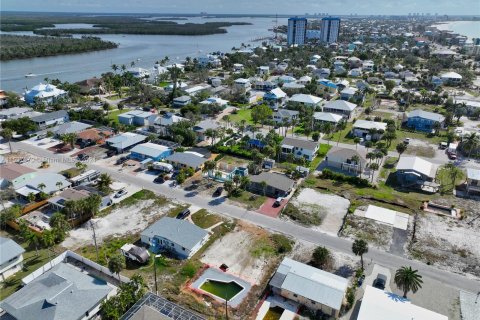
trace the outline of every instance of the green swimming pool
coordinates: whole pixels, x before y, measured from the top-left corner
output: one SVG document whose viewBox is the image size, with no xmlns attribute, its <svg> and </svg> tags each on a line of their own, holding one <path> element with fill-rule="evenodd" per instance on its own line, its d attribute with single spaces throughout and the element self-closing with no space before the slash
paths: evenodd
<svg viewBox="0 0 480 320">
<path fill-rule="evenodd" d="M 214 295 L 224 300 L 226 296 L 228 301 L 231 299 L 244 289 L 241 285 L 233 281 L 228 282 L 224 282 L 210 279 L 207 279 L 199 288 Z"/>
</svg>

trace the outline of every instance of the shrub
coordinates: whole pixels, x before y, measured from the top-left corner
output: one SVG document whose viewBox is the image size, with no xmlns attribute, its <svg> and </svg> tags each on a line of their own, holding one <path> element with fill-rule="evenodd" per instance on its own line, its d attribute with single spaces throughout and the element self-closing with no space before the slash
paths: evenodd
<svg viewBox="0 0 480 320">
<path fill-rule="evenodd" d="M 190 278 L 191 278 L 195 275 L 197 271 L 197 267 L 192 263 L 191 262 L 187 262 L 182 268 L 181 270 L 181 274 Z"/>
<path fill-rule="evenodd" d="M 321 218 L 318 214 L 317 212 L 311 212 L 307 213 L 303 212 L 293 205 L 289 203 L 285 208 L 283 213 L 291 219 L 300 223 L 300 224 L 307 225 L 320 225 L 321 223 Z"/>
<path fill-rule="evenodd" d="M 292 249 L 292 241 L 287 237 L 283 235 L 279 234 L 273 234 L 271 238 L 275 245 L 277 250 L 277 253 L 281 254 L 290 252 Z"/>
<path fill-rule="evenodd" d="M 240 146 L 236 145 L 232 146 L 216 146 L 211 150 L 214 152 L 219 153 L 223 153 L 235 156 L 251 159 L 253 158 L 252 152 L 249 150 L 242 149 Z"/>
<path fill-rule="evenodd" d="M 319 179 L 326 179 L 344 182 L 360 187 L 369 187 L 373 186 L 367 181 L 369 180 L 358 177 L 354 176 L 349 176 L 339 173 L 334 172 L 328 169 L 324 169 L 321 175 L 318 175 Z"/>
</svg>

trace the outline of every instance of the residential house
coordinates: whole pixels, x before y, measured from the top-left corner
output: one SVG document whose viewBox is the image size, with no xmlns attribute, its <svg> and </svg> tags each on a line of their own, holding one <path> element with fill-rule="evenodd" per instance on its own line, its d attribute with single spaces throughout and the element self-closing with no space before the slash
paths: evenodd
<svg viewBox="0 0 480 320">
<path fill-rule="evenodd" d="M 263 81 L 259 80 L 261 81 L 255 81 L 254 85 L 254 89 L 256 90 L 265 91 L 267 92 L 277 88 L 277 84 L 271 81 Z"/>
<path fill-rule="evenodd" d="M 272 107 L 277 107 L 283 104 L 287 96 L 286 93 L 279 88 L 276 88 L 269 91 L 263 96 L 263 100 L 269 105 Z"/>
<path fill-rule="evenodd" d="M 150 71 L 146 69 L 138 67 L 134 67 L 127 70 L 127 72 L 131 74 L 134 77 L 138 79 L 144 79 L 150 76 Z"/>
<path fill-rule="evenodd" d="M 216 68 L 221 66 L 221 60 L 217 57 L 219 56 L 208 54 L 206 54 L 199 57 L 197 57 L 197 64 L 201 67 L 211 67 Z"/>
<path fill-rule="evenodd" d="M 468 168 L 466 169 L 467 173 L 467 182 L 466 180 L 467 188 L 467 194 L 471 195 L 475 194 L 480 195 L 480 170 L 472 168 Z"/>
<path fill-rule="evenodd" d="M 349 173 L 357 175 L 364 173 L 367 163 L 366 154 L 364 150 L 358 150 L 350 149 L 339 147 L 332 147 L 329 151 L 322 164 L 322 167 L 341 171 L 345 173 Z"/>
<path fill-rule="evenodd" d="M 330 80 L 322 79 L 317 81 L 317 94 L 323 94 L 328 97 L 330 97 L 336 94 L 337 92 L 337 85 L 331 81 Z"/>
<path fill-rule="evenodd" d="M 60 99 L 68 97 L 68 92 L 58 88 L 54 85 L 50 84 L 44 84 L 40 83 L 39 85 L 35 86 L 30 90 L 26 91 L 24 94 L 24 98 L 26 103 L 32 105 L 37 102 L 39 103 L 50 104 Z"/>
<path fill-rule="evenodd" d="M 174 108 L 180 108 L 186 106 L 192 102 L 192 101 L 191 97 L 187 95 L 185 95 L 178 97 L 174 98 L 172 104 Z"/>
<path fill-rule="evenodd" d="M 208 137 L 204 134 L 206 134 L 207 130 L 211 129 L 214 130 L 218 129 L 221 126 L 216 122 L 213 120 L 207 119 L 200 122 L 193 127 L 193 131 L 194 131 L 197 137 L 197 141 L 200 142 L 206 140 Z"/>
<path fill-rule="evenodd" d="M 279 76 L 276 80 L 277 83 L 281 83 L 284 84 L 288 83 L 292 83 L 296 82 L 296 78 L 293 77 L 288 75 L 281 75 L 283 76 Z"/>
<path fill-rule="evenodd" d="M 307 307 L 312 310 L 318 310 L 337 319 L 345 299 L 345 295 L 348 287 L 348 280 L 344 278 L 297 261 L 285 257 L 270 281 L 269 285 L 273 293 L 287 299 L 298 303 Z"/>
<path fill-rule="evenodd" d="M 156 115 L 149 112 L 144 111 L 140 110 L 133 110 L 118 115 L 118 119 L 119 123 L 126 125 L 132 126 L 143 126 L 148 125 L 150 120 L 156 118 Z"/>
<path fill-rule="evenodd" d="M 188 121 L 188 119 L 187 119 L 169 112 L 162 115 L 158 115 L 151 124 L 150 127 L 154 132 L 158 133 L 163 136 L 169 135 L 168 134 L 168 129 L 172 124 L 177 123 L 181 121 Z"/>
<path fill-rule="evenodd" d="M 5 312 L 4 317 L 9 319 L 28 320 L 36 320 L 77 319 L 81 320 L 96 319 L 102 302 L 116 294 L 117 288 L 111 281 L 112 277 L 118 277 L 96 263 L 67 250 L 62 254 L 41 267 L 22 280 L 24 286 L 1 302 L 0 307 Z M 122 282 L 127 282 L 129 278 L 120 277 Z"/>
<path fill-rule="evenodd" d="M 356 137 L 364 138 L 366 141 L 372 140 L 376 141 L 381 139 L 387 127 L 387 123 L 364 120 L 357 120 L 353 125 L 352 134 Z"/>
<path fill-rule="evenodd" d="M 260 77 L 267 76 L 270 74 L 270 70 L 268 66 L 261 66 L 257 68 L 257 73 Z"/>
<path fill-rule="evenodd" d="M 367 83 L 368 83 L 372 85 L 383 85 L 383 83 L 382 79 L 381 79 L 377 77 L 368 77 L 367 79 Z"/>
<path fill-rule="evenodd" d="M 125 132 L 113 137 L 106 139 L 106 143 L 110 148 L 115 149 L 119 154 L 146 140 L 147 138 L 146 136 L 129 132 Z"/>
<path fill-rule="evenodd" d="M 454 103 L 457 104 L 461 104 L 465 106 L 467 115 L 468 116 L 474 115 L 476 112 L 480 110 L 480 97 L 466 96 L 458 96 L 454 98 Z"/>
<path fill-rule="evenodd" d="M 208 84 L 198 84 L 185 89 L 184 90 L 187 94 L 191 96 L 195 96 L 200 93 L 211 89 L 213 87 Z"/>
<path fill-rule="evenodd" d="M 235 63 L 234 65 L 233 63 L 233 72 L 242 72 L 244 69 L 244 65 L 239 63 Z"/>
<path fill-rule="evenodd" d="M 69 121 L 69 116 L 67 111 L 65 110 L 61 110 L 52 112 L 48 113 L 45 113 L 37 116 L 31 117 L 31 119 L 40 129 L 44 129 L 50 126 L 57 125 L 65 123 Z"/>
<path fill-rule="evenodd" d="M 411 186 L 420 187 L 423 185 L 431 186 L 435 188 L 434 180 L 435 180 L 437 169 L 436 165 L 426 160 L 419 157 L 413 156 L 402 156 L 398 162 L 396 166 L 396 174 L 397 182 L 403 186 L 407 187 Z"/>
<path fill-rule="evenodd" d="M 443 83 L 451 85 L 457 85 L 461 83 L 463 78 L 462 77 L 461 75 L 455 72 L 447 72 L 442 74 L 441 73 L 440 77 Z"/>
<path fill-rule="evenodd" d="M 439 125 L 442 129 L 444 126 L 445 117 L 440 114 L 425 111 L 420 109 L 417 109 L 405 114 L 403 122 L 407 127 L 417 130 L 418 131 L 431 132 Z"/>
<path fill-rule="evenodd" d="M 220 98 L 218 97 L 210 97 L 200 102 L 200 104 L 207 105 L 209 105 L 216 104 L 216 105 L 224 107 L 228 105 L 228 101 Z"/>
<path fill-rule="evenodd" d="M 65 134 L 78 134 L 83 131 L 92 127 L 92 125 L 76 121 L 71 121 L 73 122 L 69 122 L 61 124 L 55 127 L 48 130 L 49 131 L 53 132 L 57 137 L 59 137 Z"/>
<path fill-rule="evenodd" d="M 319 69 L 315 69 L 313 73 L 314 73 L 315 77 L 316 76 L 320 79 L 325 79 L 329 77 L 331 72 L 329 68 L 317 68 Z"/>
<path fill-rule="evenodd" d="M 350 119 L 353 115 L 357 106 L 356 104 L 352 103 L 342 100 L 333 100 L 335 101 L 330 101 L 326 103 L 323 107 L 323 112 L 329 112 L 339 114 L 343 116 L 347 119 Z"/>
<path fill-rule="evenodd" d="M 300 84 L 306 85 L 310 83 L 312 79 L 312 77 L 305 75 L 306 76 L 303 76 L 296 82 Z"/>
<path fill-rule="evenodd" d="M 47 172 L 38 172 L 30 179 L 17 183 L 15 187 L 15 192 L 20 195 L 26 198 L 31 194 L 37 195 L 41 192 L 50 195 L 67 188 L 72 184 L 62 175 L 57 173 Z"/>
<path fill-rule="evenodd" d="M 353 69 L 362 67 L 362 60 L 357 57 L 354 56 L 349 58 L 348 57 L 347 61 L 350 69 Z"/>
<path fill-rule="evenodd" d="M 355 77 L 353 78 L 361 77 L 362 75 L 362 69 L 358 68 L 354 68 L 356 69 L 352 69 L 348 71 L 347 75 L 350 77 Z"/>
<path fill-rule="evenodd" d="M 343 118 L 343 116 L 337 114 L 325 112 L 315 112 L 313 116 L 315 121 L 316 122 L 321 124 L 324 123 L 331 123 L 335 128 Z"/>
<path fill-rule="evenodd" d="M 289 154 L 293 154 L 297 158 L 303 158 L 308 161 L 312 161 L 315 157 L 319 147 L 319 142 L 312 141 L 300 139 L 285 137 L 281 144 L 281 148 L 282 156 L 286 157 Z"/>
<path fill-rule="evenodd" d="M 250 90 L 251 88 L 251 84 L 250 80 L 242 78 L 237 78 L 239 79 L 235 79 L 234 84 L 234 90 L 240 92 L 246 92 Z"/>
<path fill-rule="evenodd" d="M 369 60 L 365 61 L 364 61 L 362 65 L 362 70 L 366 72 L 373 72 L 374 70 L 374 66 L 375 66 L 373 61 Z"/>
<path fill-rule="evenodd" d="M 188 221 L 167 217 L 163 217 L 143 231 L 141 233 L 141 242 L 150 246 L 150 251 L 154 252 L 165 251 L 175 255 L 176 256 L 181 259 L 187 259 L 193 256 L 209 239 L 209 233 L 205 230 Z"/>
<path fill-rule="evenodd" d="M 18 118 L 22 117 L 27 116 L 32 113 L 33 109 L 29 107 L 12 107 L 12 108 L 0 110 L 0 121 L 3 120 Z"/>
<path fill-rule="evenodd" d="M 367 285 L 366 286 L 358 313 L 357 320 L 382 320 L 386 319 L 395 320 L 409 320 L 413 319 L 438 320 L 448 320 L 448 317 L 421 307 L 412 304 L 410 300 L 389 292 Z"/>
<path fill-rule="evenodd" d="M 110 129 L 106 128 L 90 128 L 77 133 L 77 142 L 80 146 L 85 145 L 89 145 L 93 143 L 98 144 L 104 144 L 106 139 L 110 138 L 114 133 Z"/>
<path fill-rule="evenodd" d="M 273 113 L 273 121 L 279 124 L 286 122 L 292 123 L 292 121 L 294 121 L 298 120 L 299 116 L 299 111 L 284 109 L 279 109 L 279 110 Z"/>
<path fill-rule="evenodd" d="M 357 88 L 351 87 L 347 87 L 341 91 L 340 94 L 340 98 L 343 100 L 349 101 L 350 100 L 358 100 L 359 95 L 359 91 Z"/>
<path fill-rule="evenodd" d="M 0 165 L 0 184 L 1 190 L 11 186 L 15 189 L 17 187 L 21 184 L 33 178 L 36 174 L 36 170 L 30 168 L 16 163 L 5 163 Z"/>
<path fill-rule="evenodd" d="M 202 170 L 203 165 L 208 159 L 199 154 L 195 152 L 190 152 L 177 152 L 165 158 L 166 162 L 171 164 L 177 169 L 187 168 L 191 168 L 196 171 Z"/>
<path fill-rule="evenodd" d="M 76 201 L 84 199 L 89 197 L 91 193 L 86 190 L 78 190 L 73 188 L 69 188 L 64 190 L 59 194 L 47 200 L 51 208 L 56 211 L 60 211 L 65 207 L 65 203 L 68 201 Z"/>
<path fill-rule="evenodd" d="M 0 237 L 0 282 L 2 282 L 19 271 L 23 269 L 23 253 L 26 251 L 22 247 L 12 240 L 4 237 Z"/>
<path fill-rule="evenodd" d="M 282 174 L 278 173 L 267 172 L 263 172 L 258 175 L 254 175 L 250 176 L 250 183 L 248 189 L 252 192 L 257 194 L 264 195 L 275 198 L 280 197 L 285 197 L 292 191 L 295 186 L 295 181 L 289 178 Z M 263 187 L 265 182 L 265 188 Z"/>
<path fill-rule="evenodd" d="M 130 158 L 140 161 L 147 160 L 145 159 L 150 159 L 154 161 L 160 161 L 164 159 L 173 153 L 173 151 L 171 148 L 157 144 L 149 142 L 146 143 L 138 144 L 131 149 Z"/>
<path fill-rule="evenodd" d="M 311 108 L 315 109 L 320 106 L 323 99 L 312 95 L 304 94 L 295 94 L 289 99 L 288 100 L 288 104 L 292 106 L 296 106 L 300 105 Z"/>
<path fill-rule="evenodd" d="M 102 87 L 102 79 L 99 79 L 96 77 L 84 80 L 74 83 L 79 86 L 80 92 L 81 93 L 87 95 L 94 95 L 99 94 L 104 92 L 103 88 Z"/>
<path fill-rule="evenodd" d="M 305 87 L 305 85 L 298 82 L 290 82 L 292 83 L 287 83 L 282 86 L 282 90 L 289 94 L 290 95 L 300 93 Z"/>
</svg>

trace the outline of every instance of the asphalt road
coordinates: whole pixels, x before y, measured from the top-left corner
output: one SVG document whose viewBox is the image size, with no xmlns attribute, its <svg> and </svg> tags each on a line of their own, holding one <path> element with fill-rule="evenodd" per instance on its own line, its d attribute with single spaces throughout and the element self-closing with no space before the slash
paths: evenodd
<svg viewBox="0 0 480 320">
<path fill-rule="evenodd" d="M 115 167 L 106 167 L 97 165 L 93 163 L 88 163 L 89 168 L 110 174 L 113 179 L 154 191 L 168 198 L 188 203 L 230 217 L 244 220 L 274 232 L 282 233 L 297 239 L 324 246 L 332 250 L 350 254 L 352 242 L 347 239 L 336 237 L 295 224 L 256 213 L 234 205 L 228 204 L 225 198 L 213 198 L 200 195 L 195 192 L 187 192 L 182 189 L 156 184 L 120 171 Z M 445 271 L 418 261 L 412 260 L 383 251 L 371 248 L 364 257 L 365 261 L 370 260 L 375 263 L 394 269 L 407 265 L 418 270 L 421 275 L 437 280 L 452 287 L 475 293 L 480 292 L 480 281 L 471 279 L 463 275 Z M 20 142 L 16 142 L 11 144 L 14 150 L 23 150 L 40 157 L 50 158 L 56 161 L 61 161 L 72 166 L 71 157 L 54 154 L 49 151 Z"/>
</svg>

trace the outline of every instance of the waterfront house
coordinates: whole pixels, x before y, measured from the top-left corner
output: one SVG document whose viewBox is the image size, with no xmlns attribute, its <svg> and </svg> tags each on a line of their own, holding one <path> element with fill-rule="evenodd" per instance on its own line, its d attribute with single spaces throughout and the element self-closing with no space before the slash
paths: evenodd
<svg viewBox="0 0 480 320">
<path fill-rule="evenodd" d="M 187 151 L 188 152 L 176 152 L 165 158 L 166 162 L 171 164 L 177 169 L 187 168 L 191 168 L 195 171 L 198 171 L 202 169 L 203 165 L 208 159 L 204 157 L 200 154 L 195 152 L 191 152 Z"/>
<path fill-rule="evenodd" d="M 406 187 L 412 186 L 417 187 L 424 185 L 433 185 L 433 181 L 435 180 L 437 170 L 437 166 L 433 163 L 419 157 L 413 156 L 402 156 L 396 166 L 396 174 L 397 182 L 403 186 Z"/>
<path fill-rule="evenodd" d="M 30 119 L 38 126 L 38 128 L 42 129 L 46 128 L 50 126 L 62 124 L 69 121 L 69 116 L 67 111 L 63 110 L 58 110 L 60 111 L 49 112 L 51 113 L 46 113 L 36 116 L 35 116 Z"/>
<path fill-rule="evenodd" d="M 322 163 L 322 167 L 332 169 L 336 171 L 340 171 L 343 173 L 354 174 L 356 175 L 364 173 L 367 164 L 366 153 L 364 150 L 357 150 L 339 147 L 332 147 L 329 151 Z"/>
<path fill-rule="evenodd" d="M 174 98 L 172 104 L 174 108 L 180 108 L 185 106 L 191 103 L 192 101 L 191 97 L 187 95 L 183 95 L 185 96 L 182 96 Z"/>
<path fill-rule="evenodd" d="M 368 140 L 376 140 L 374 141 L 380 140 L 387 127 L 387 123 L 364 120 L 358 120 L 353 124 L 352 133 L 355 137 L 365 138 L 363 139 Z"/>
<path fill-rule="evenodd" d="M 140 161 L 147 160 L 145 159 L 150 159 L 154 161 L 160 161 L 164 159 L 173 153 L 173 151 L 171 148 L 157 144 L 149 142 L 146 143 L 138 144 L 131 149 L 130 158 Z"/>
<path fill-rule="evenodd" d="M 333 100 L 335 101 L 330 101 L 326 103 L 323 107 L 323 112 L 329 112 L 338 114 L 342 115 L 345 119 L 350 119 L 354 113 L 357 106 L 356 104 L 352 103 L 342 100 Z"/>
<path fill-rule="evenodd" d="M 273 293 L 284 298 L 298 303 L 307 307 L 312 310 L 318 310 L 327 315 L 337 318 L 343 305 L 346 292 L 349 283 L 347 279 L 294 260 L 285 257 L 268 284 Z"/>
<path fill-rule="evenodd" d="M 467 173 L 467 182 L 466 180 L 467 188 L 467 194 L 472 195 L 477 194 L 475 195 L 480 195 L 480 170 L 472 168 L 468 168 L 466 169 Z"/>
<path fill-rule="evenodd" d="M 156 115 L 149 112 L 144 111 L 140 110 L 132 110 L 118 115 L 118 119 L 119 123 L 130 126 L 143 126 L 148 125 L 148 124 L 150 120 L 155 118 L 157 116 Z"/>
<path fill-rule="evenodd" d="M 0 237 L 0 283 L 4 281 L 11 276 L 23 269 L 23 253 L 26 251 L 22 247 L 12 240 L 4 237 Z"/>
<path fill-rule="evenodd" d="M 285 137 L 281 144 L 281 148 L 282 156 L 285 157 L 289 154 L 293 154 L 297 158 L 303 158 L 308 161 L 312 161 L 315 157 L 319 147 L 319 142 L 312 141 L 287 137 Z"/>
<path fill-rule="evenodd" d="M 438 320 L 448 320 L 448 317 L 413 304 L 407 299 L 392 293 L 367 285 L 362 299 L 356 320 L 383 320 L 387 319 L 396 320 L 409 320 L 413 319 Z"/>
<path fill-rule="evenodd" d="M 425 111 L 420 109 L 417 109 L 405 114 L 403 122 L 407 127 L 417 130 L 417 131 L 432 132 L 438 124 L 442 128 L 444 127 L 445 117 L 440 114 Z"/>
<path fill-rule="evenodd" d="M 250 176 L 250 183 L 248 187 L 249 191 L 257 194 L 264 195 L 274 198 L 285 197 L 292 191 L 295 186 L 295 181 L 282 174 L 278 173 L 267 172 L 263 172 L 258 175 L 254 175 Z M 265 182 L 265 188 L 263 187 Z"/>
<path fill-rule="evenodd" d="M 141 232 L 141 242 L 149 246 L 150 251 L 155 252 L 163 251 L 168 252 L 176 256 L 180 259 L 187 259 L 193 256 L 209 239 L 209 233 L 205 230 L 188 221 L 168 217 L 164 217 L 159 220 Z"/>
<path fill-rule="evenodd" d="M 39 85 L 35 86 L 30 90 L 29 90 L 24 93 L 24 98 L 26 103 L 32 105 L 36 103 L 51 104 L 61 99 L 68 97 L 68 92 L 58 88 L 54 85 L 50 84 L 44 84 L 40 83 Z"/>
<path fill-rule="evenodd" d="M 111 148 L 115 150 L 119 153 L 121 153 L 146 140 L 147 138 L 146 136 L 129 132 L 125 132 L 113 137 L 109 138 L 106 140 L 106 144 Z"/>
<path fill-rule="evenodd" d="M 312 95 L 304 94 L 296 94 L 289 98 L 288 101 L 288 105 L 293 106 L 303 106 L 315 109 L 320 106 L 323 99 Z"/>
</svg>

